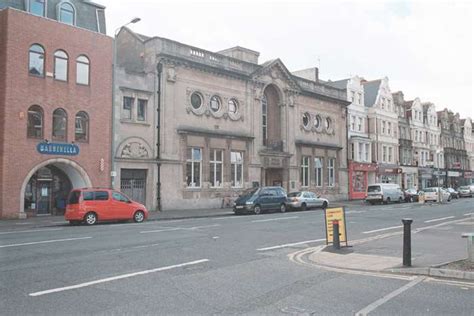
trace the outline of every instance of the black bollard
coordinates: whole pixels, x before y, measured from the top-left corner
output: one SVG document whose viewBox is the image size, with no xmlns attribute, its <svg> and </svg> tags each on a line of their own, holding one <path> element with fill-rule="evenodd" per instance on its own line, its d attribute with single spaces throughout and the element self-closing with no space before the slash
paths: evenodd
<svg viewBox="0 0 474 316">
<path fill-rule="evenodd" d="M 411 265 L 411 225 L 413 221 L 413 220 L 408 218 L 406 219 L 402 219 L 402 222 L 404 226 L 403 243 L 403 266 L 406 267 L 410 267 Z"/>
<path fill-rule="evenodd" d="M 332 222 L 333 226 L 333 248 L 337 250 L 341 249 L 340 248 L 340 243 L 339 226 L 339 222 L 336 220 L 335 220 Z"/>
</svg>

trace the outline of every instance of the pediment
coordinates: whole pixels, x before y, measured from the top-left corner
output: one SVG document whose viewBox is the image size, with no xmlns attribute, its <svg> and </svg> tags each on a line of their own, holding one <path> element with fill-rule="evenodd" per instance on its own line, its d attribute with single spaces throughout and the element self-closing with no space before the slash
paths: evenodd
<svg viewBox="0 0 474 316">
<path fill-rule="evenodd" d="M 255 71 L 251 76 L 253 80 L 262 82 L 267 83 L 275 82 L 276 81 L 280 81 L 293 90 L 299 91 L 301 90 L 296 80 L 294 80 L 292 75 L 280 59 L 277 59 L 266 62 L 260 66 L 263 66 Z"/>
</svg>

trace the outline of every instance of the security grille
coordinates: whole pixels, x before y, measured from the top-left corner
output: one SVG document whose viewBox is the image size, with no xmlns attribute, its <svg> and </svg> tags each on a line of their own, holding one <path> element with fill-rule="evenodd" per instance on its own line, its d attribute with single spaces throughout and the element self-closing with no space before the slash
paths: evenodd
<svg viewBox="0 0 474 316">
<path fill-rule="evenodd" d="M 146 200 L 146 170 L 122 169 L 121 172 L 121 191 L 131 198 L 133 200 L 140 203 L 145 204 Z"/>
</svg>

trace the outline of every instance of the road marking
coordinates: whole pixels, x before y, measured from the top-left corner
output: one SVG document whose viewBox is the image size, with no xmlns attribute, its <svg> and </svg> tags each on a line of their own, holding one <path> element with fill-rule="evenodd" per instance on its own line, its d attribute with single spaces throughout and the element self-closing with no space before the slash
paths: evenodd
<svg viewBox="0 0 474 316">
<path fill-rule="evenodd" d="M 223 217 L 213 218 L 213 220 L 227 220 L 240 219 L 243 217 L 235 216 L 226 216 L 228 217 Z"/>
<path fill-rule="evenodd" d="M 147 274 L 169 270 L 182 267 L 194 265 L 210 261 L 208 258 L 199 260 L 168 266 L 147 270 L 131 273 L 116 276 L 97 280 L 64 287 L 58 288 L 42 291 L 31 293 L 28 295 L 34 297 L 59 292 L 75 289 L 86 287 L 94 285 L 113 281 Z"/>
<path fill-rule="evenodd" d="M 474 215 L 474 211 L 473 213 L 467 213 L 463 215 L 466 216 Z"/>
<path fill-rule="evenodd" d="M 456 216 L 450 216 L 448 217 L 438 218 L 425 221 L 423 222 L 425 223 L 429 223 L 433 222 L 440 221 L 453 218 Z"/>
<path fill-rule="evenodd" d="M 297 216 L 293 216 L 291 217 L 287 217 L 273 218 L 269 219 L 255 220 L 251 221 L 254 223 L 265 222 L 274 221 L 283 220 L 292 219 L 296 219 L 300 217 Z"/>
<path fill-rule="evenodd" d="M 309 240 L 305 241 L 292 243 L 279 245 L 275 246 L 260 248 L 256 250 L 258 251 L 264 251 L 278 249 L 299 245 L 317 242 L 324 241 L 327 239 L 323 238 L 321 239 Z"/>
<path fill-rule="evenodd" d="M 50 231 L 54 231 L 63 230 L 63 228 L 56 228 L 52 229 L 42 229 L 30 230 L 16 231 L 0 232 L 0 235 L 12 234 L 17 233 L 30 233 L 39 232 Z"/>
<path fill-rule="evenodd" d="M 417 277 L 417 278 L 405 285 L 374 302 L 369 305 L 355 314 L 357 316 L 364 316 L 375 310 L 376 308 L 380 306 L 409 289 L 415 286 L 419 283 L 423 281 L 426 277 Z"/>
<path fill-rule="evenodd" d="M 401 228 L 404 226 L 402 225 L 398 226 L 396 226 L 384 228 L 368 231 L 363 232 L 363 234 L 367 234 L 377 232 L 388 230 Z"/>
<path fill-rule="evenodd" d="M 222 225 L 218 224 L 213 224 L 211 225 L 196 226 L 190 227 L 170 227 L 162 229 L 156 230 L 144 231 L 139 232 L 143 234 L 148 233 L 154 233 L 171 231 L 182 230 L 195 230 L 203 228 L 217 227 Z"/>
<path fill-rule="evenodd" d="M 357 211 L 353 210 L 351 211 L 347 211 L 344 213 L 349 214 L 353 214 L 364 213 L 367 211 Z"/>
<path fill-rule="evenodd" d="M 33 225 L 33 223 L 15 223 L 15 225 Z"/>
<path fill-rule="evenodd" d="M 203 228 L 207 228 L 216 227 L 222 226 L 219 224 L 214 224 L 210 225 L 197 226 L 186 228 L 186 227 L 181 229 L 188 230 L 195 230 Z"/>
<path fill-rule="evenodd" d="M 14 244 L 4 245 L 0 245 L 0 248 L 7 248 L 12 247 L 23 246 L 39 244 L 52 243 L 57 242 L 61 242 L 79 240 L 90 239 L 93 237 L 81 237 L 77 238 L 72 238 L 62 239 L 50 240 L 34 242 L 24 243 Z"/>
</svg>

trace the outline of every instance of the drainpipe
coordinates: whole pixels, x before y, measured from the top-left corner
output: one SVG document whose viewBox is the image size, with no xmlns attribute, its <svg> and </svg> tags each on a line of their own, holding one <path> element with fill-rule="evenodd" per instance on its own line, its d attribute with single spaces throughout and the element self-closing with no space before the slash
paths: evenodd
<svg viewBox="0 0 474 316">
<path fill-rule="evenodd" d="M 157 208 L 160 212 L 162 210 L 161 205 L 161 163 L 160 161 L 161 157 L 160 153 L 161 149 L 161 144 L 160 137 L 161 133 L 160 129 L 161 125 L 160 123 L 161 117 L 161 85 L 162 69 L 163 67 L 161 61 L 157 65 L 157 81 L 158 79 L 157 86 L 157 121 L 156 125 L 157 133 L 157 141 L 156 146 L 157 152 L 156 156 L 157 170 Z"/>
</svg>

